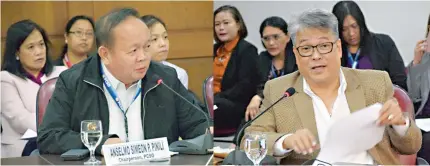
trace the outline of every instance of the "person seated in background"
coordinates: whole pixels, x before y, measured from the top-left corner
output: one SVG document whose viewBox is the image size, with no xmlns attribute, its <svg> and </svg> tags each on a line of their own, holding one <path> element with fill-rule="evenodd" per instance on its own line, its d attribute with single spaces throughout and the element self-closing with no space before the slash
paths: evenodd
<svg viewBox="0 0 430 166">
<path fill-rule="evenodd" d="M 333 8 L 332 13 L 337 17 L 339 24 L 339 32 L 343 47 L 342 66 L 358 69 L 370 69 L 387 71 L 393 83 L 407 90 L 406 80 L 405 65 L 403 60 L 397 48 L 395 43 L 391 37 L 385 34 L 371 33 L 367 27 L 363 13 L 355 1 L 339 1 Z"/>
<path fill-rule="evenodd" d="M 257 86 L 259 79 L 257 65 L 258 57 L 257 48 L 253 45 L 245 40 L 247 36 L 248 32 L 242 16 L 235 6 L 224 5 L 215 10 L 214 15 L 214 38 L 216 42 L 214 45 L 213 77 L 214 105 L 218 108 L 214 110 L 215 136 L 229 136 L 234 134 L 244 118 L 246 108 L 251 99 L 256 93 Z"/>
<path fill-rule="evenodd" d="M 1 73 L 1 118 L 3 130 L 1 134 L 1 158 L 12 157 L 20 157 L 23 153 L 24 148 L 28 141 L 20 139 L 28 129 L 36 131 L 36 100 L 39 87 L 46 81 L 52 78 L 58 77 L 59 74 L 68 68 L 62 67 L 54 67 L 49 57 L 50 47 L 50 43 L 47 34 L 43 28 L 31 20 L 22 20 L 11 25 L 7 31 L 3 67 Z M 36 148 L 35 146 L 29 153 Z"/>
<path fill-rule="evenodd" d="M 253 122 L 251 126 L 246 129 L 246 133 L 253 132 L 262 132 L 267 134 L 267 142 L 268 154 L 283 157 L 281 164 L 290 164 L 297 159 L 313 159 L 319 154 L 319 148 L 324 146 L 330 126 L 354 112 L 376 103 L 384 103 L 379 113 L 377 124 L 386 126 L 384 135 L 381 141 L 369 150 L 347 155 L 342 161 L 335 161 L 361 164 L 396 165 L 400 164 L 397 154 L 414 154 L 421 148 L 421 134 L 413 120 L 403 114 L 397 102 L 393 96 L 393 85 L 386 71 L 366 70 L 359 70 L 341 67 L 342 46 L 338 31 L 338 23 L 336 17 L 328 11 L 316 9 L 301 13 L 289 26 L 289 30 L 294 47 L 293 51 L 297 59 L 298 71 L 291 74 L 274 79 L 267 82 L 264 89 L 263 110 L 280 98 L 290 86 L 295 88 L 296 93 L 290 97 L 282 100 L 267 112 Z"/>
<path fill-rule="evenodd" d="M 129 8 L 123 8 L 113 11 L 101 17 L 96 23 L 95 29 L 98 54 L 90 57 L 60 75 L 50 101 L 47 107 L 44 119 L 38 131 L 38 142 L 40 154 L 61 154 L 71 149 L 81 149 L 85 148 L 80 136 L 81 122 L 89 119 L 102 121 L 103 136 L 100 144 L 94 152 L 101 155 L 101 147 L 104 145 L 155 138 L 166 137 L 169 144 L 179 139 L 189 139 L 205 134 L 208 126 L 207 120 L 202 112 L 196 111 L 194 107 L 170 91 L 165 85 L 169 86 L 188 100 L 192 101 L 191 97 L 178 79 L 174 69 L 156 62 L 152 62 L 148 52 L 150 41 L 150 31 L 144 22 L 140 19 L 137 10 Z M 163 79 L 163 84 L 159 84 L 159 79 Z"/>
<path fill-rule="evenodd" d="M 175 69 L 177 73 L 178 77 L 178 78 L 184 86 L 184 87 L 188 89 L 188 75 L 186 71 L 182 68 L 166 61 L 169 51 L 169 41 L 166 24 L 159 18 L 153 15 L 146 15 L 141 17 L 141 18 L 146 25 L 147 25 L 150 30 L 151 34 L 151 38 L 150 39 L 151 43 L 148 48 L 149 52 L 150 57 L 151 55 L 151 60 L 162 63 L 163 64 L 171 67 Z"/>
<path fill-rule="evenodd" d="M 414 104 L 415 111 L 417 119 L 422 118 L 430 118 L 430 99 L 429 101 L 430 93 L 430 52 L 428 51 L 430 43 L 425 39 L 417 42 L 414 52 L 414 58 L 412 62 L 407 66 L 408 75 L 407 76 L 407 83 L 409 91 L 408 92 Z M 418 156 L 424 158 L 425 160 L 430 161 L 430 133 L 428 132 L 422 131 L 423 136 L 422 149 L 418 152 Z M 426 37 L 430 39 L 430 14 L 429 16 Z"/>
<path fill-rule="evenodd" d="M 66 25 L 64 37 L 65 37 L 65 44 L 61 53 L 60 58 L 55 61 L 55 65 L 60 66 L 65 66 L 70 69 L 73 65 L 78 63 L 86 59 L 90 53 L 94 43 L 94 23 L 93 19 L 87 16 L 82 15 L 78 15 L 70 19 Z"/>
<path fill-rule="evenodd" d="M 261 52 L 259 56 L 259 71 L 261 72 L 260 76 L 261 76 L 256 95 L 251 99 L 251 101 L 247 107 L 245 118 L 246 121 L 253 119 L 258 113 L 259 108 L 261 104 L 262 99 L 264 98 L 263 93 L 264 86 L 267 81 L 281 76 L 289 74 L 297 70 L 296 60 L 293 51 L 292 45 L 288 32 L 288 25 L 285 20 L 280 17 L 273 16 L 265 19 L 262 23 L 259 31 L 263 46 L 266 48 L 266 51 Z"/>
</svg>

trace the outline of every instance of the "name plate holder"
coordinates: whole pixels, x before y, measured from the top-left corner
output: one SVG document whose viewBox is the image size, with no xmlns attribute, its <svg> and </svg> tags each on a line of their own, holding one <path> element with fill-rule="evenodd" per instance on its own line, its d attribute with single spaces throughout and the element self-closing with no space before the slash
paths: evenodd
<svg viewBox="0 0 430 166">
<path fill-rule="evenodd" d="M 163 136 L 162 138 L 158 138 L 139 141 L 130 142 L 117 144 L 105 145 L 102 146 L 102 150 L 104 154 L 104 158 L 106 163 L 106 165 L 110 165 L 127 164 L 148 161 L 152 161 L 162 159 L 170 158 L 170 153 L 167 138 Z"/>
</svg>

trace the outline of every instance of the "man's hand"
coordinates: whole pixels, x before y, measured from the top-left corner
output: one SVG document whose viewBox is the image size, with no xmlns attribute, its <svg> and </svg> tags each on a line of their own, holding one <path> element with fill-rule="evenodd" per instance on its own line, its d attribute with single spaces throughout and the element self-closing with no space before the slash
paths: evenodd
<svg viewBox="0 0 430 166">
<path fill-rule="evenodd" d="M 259 111 L 260 104 L 262 99 L 257 95 L 255 95 L 251 100 L 248 106 L 247 107 L 245 114 L 245 121 L 248 121 L 254 119 L 257 115 Z"/>
<path fill-rule="evenodd" d="M 108 139 L 107 139 L 103 145 L 117 144 L 122 143 L 124 142 L 119 138 L 110 138 Z M 103 153 L 103 149 L 101 152 L 102 155 L 105 155 Z"/>
<path fill-rule="evenodd" d="M 380 112 L 380 115 L 377 123 L 380 125 L 404 125 L 406 124 L 406 120 L 396 99 L 394 98 L 393 98 L 384 103 L 384 104 Z"/>
<path fill-rule="evenodd" d="M 296 153 L 305 155 L 308 154 L 313 153 L 313 151 L 319 149 L 319 145 L 318 145 L 316 140 L 312 133 L 307 129 L 302 129 L 297 131 L 293 134 L 285 138 L 283 142 L 283 148 L 286 149 L 293 149 Z"/>
</svg>

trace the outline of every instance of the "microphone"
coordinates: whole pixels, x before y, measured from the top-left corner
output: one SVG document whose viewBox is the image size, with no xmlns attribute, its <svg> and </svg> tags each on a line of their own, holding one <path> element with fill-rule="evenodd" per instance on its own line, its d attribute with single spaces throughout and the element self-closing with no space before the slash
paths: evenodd
<svg viewBox="0 0 430 166">
<path fill-rule="evenodd" d="M 183 100 L 184 101 L 199 111 L 205 116 L 207 123 L 207 128 L 204 134 L 192 139 L 175 141 L 169 145 L 169 149 L 174 152 L 177 152 L 181 154 L 208 154 L 212 152 L 213 146 L 213 137 L 211 133 L 210 132 L 210 119 L 206 113 L 200 108 L 195 105 L 187 99 L 163 82 L 163 80 L 157 75 L 152 76 L 157 80 L 157 85 L 162 85 L 168 89 Z"/>
<path fill-rule="evenodd" d="M 263 111 L 253 119 L 245 123 L 242 127 L 237 134 L 237 136 L 235 142 L 236 146 L 234 151 L 230 152 L 228 156 L 223 160 L 223 165 L 253 165 L 252 161 L 248 159 L 245 152 L 241 151 L 240 148 L 240 141 L 242 134 L 247 127 L 258 118 L 261 116 L 283 99 L 291 96 L 295 94 L 296 90 L 292 87 L 287 89 L 283 95 L 275 102 Z M 261 162 L 262 164 L 277 165 L 276 160 L 273 156 L 270 156 L 266 155 L 264 159 Z"/>
</svg>

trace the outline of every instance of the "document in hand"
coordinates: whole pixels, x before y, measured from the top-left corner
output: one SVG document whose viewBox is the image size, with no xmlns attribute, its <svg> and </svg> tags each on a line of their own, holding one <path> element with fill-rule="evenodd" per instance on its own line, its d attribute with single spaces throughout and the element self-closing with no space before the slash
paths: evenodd
<svg viewBox="0 0 430 166">
<path fill-rule="evenodd" d="M 355 154 L 366 151 L 374 146 L 382 140 L 385 128 L 385 126 L 378 126 L 377 121 L 382 104 L 377 103 L 361 110 L 356 111 L 343 119 L 339 120 L 332 125 L 328 131 L 327 134 L 326 140 L 323 145 L 317 159 L 328 163 L 345 162 L 350 162 L 348 158 L 351 154 Z"/>
<path fill-rule="evenodd" d="M 31 129 L 27 129 L 27 130 L 21 138 L 21 140 L 28 140 L 32 138 L 36 138 L 37 137 L 37 133 Z"/>
</svg>

